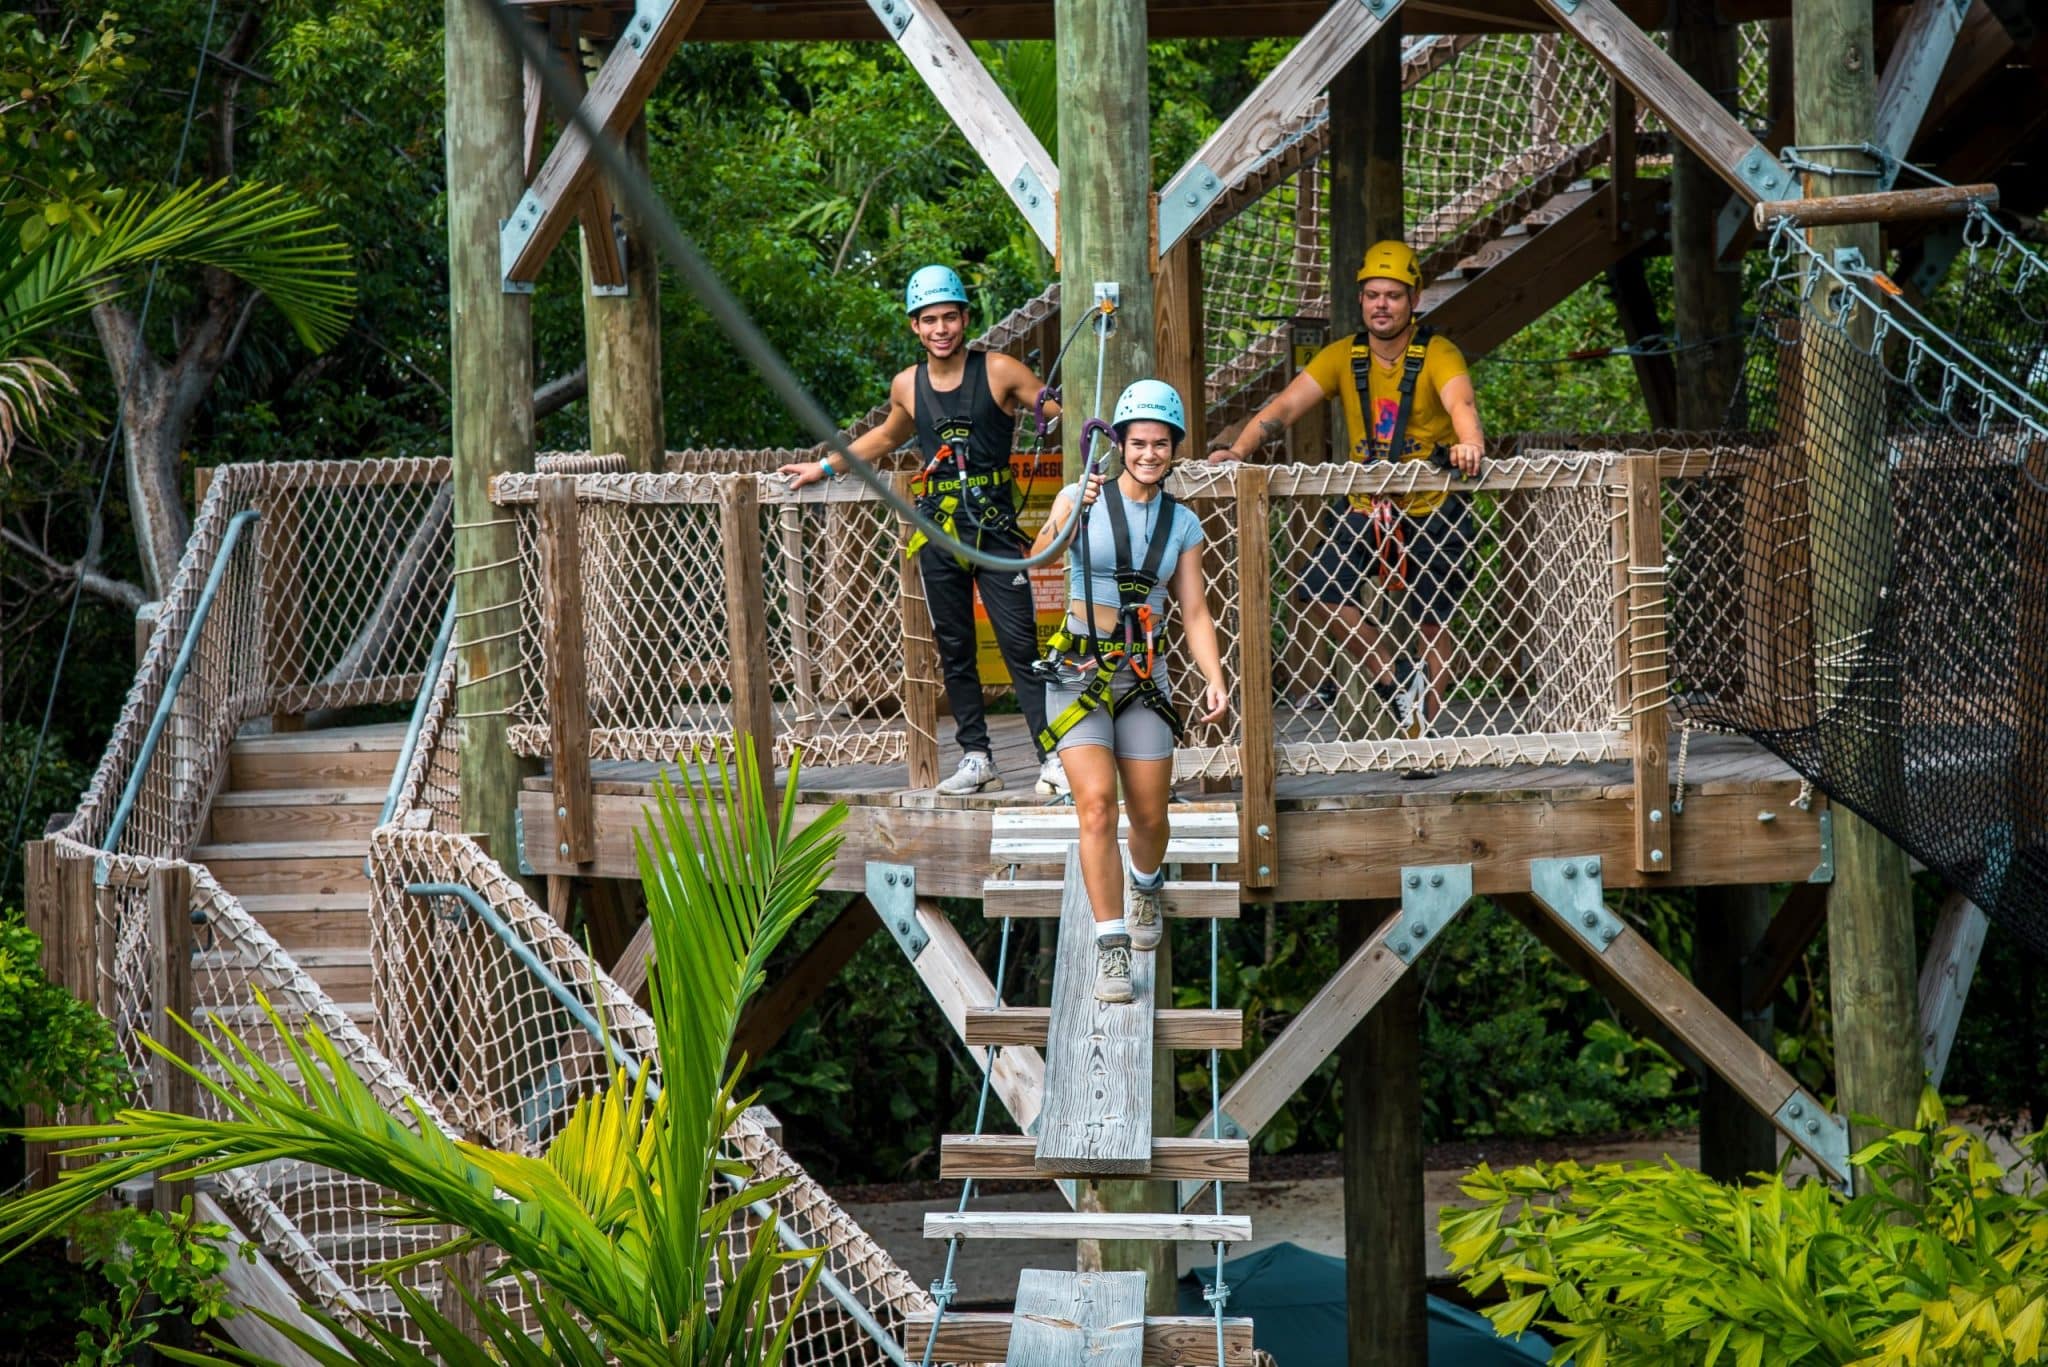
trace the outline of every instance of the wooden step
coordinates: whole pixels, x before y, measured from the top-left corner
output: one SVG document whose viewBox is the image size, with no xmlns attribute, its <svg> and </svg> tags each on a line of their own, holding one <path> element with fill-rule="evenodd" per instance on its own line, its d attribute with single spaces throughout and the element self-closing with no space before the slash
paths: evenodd
<svg viewBox="0 0 2048 1367">
<path fill-rule="evenodd" d="M 386 790 L 371 788 L 319 788 L 225 792 L 216 797 L 209 812 L 209 843 L 229 843 L 359 839 L 366 844 L 382 810 Z"/>
<path fill-rule="evenodd" d="M 1130 980 L 1134 1002 L 1108 1005 L 1094 996 L 1097 953 L 1093 921 L 1081 875 L 1078 845 L 1065 846 L 1064 902 L 1058 932 L 1043 1091 L 1036 1150 L 1038 1163 L 1048 1171 L 1100 1174 L 1141 1174 L 1147 1171 L 1153 1134 L 1154 990 L 1156 954 L 1132 954 Z"/>
<path fill-rule="evenodd" d="M 1153 1043 L 1155 1047 L 1234 1050 L 1242 1047 L 1243 1019 L 1241 1011 L 1226 1009 L 1159 1008 L 1154 1011 Z M 1050 1031 L 1051 1007 L 968 1008 L 964 1039 L 969 1046 L 1046 1046 Z"/>
<path fill-rule="evenodd" d="M 369 883 L 362 868 L 367 846 L 353 841 L 305 841 L 301 842 L 248 842 L 202 845 L 192 850 L 191 861 L 206 865 L 224 889 L 237 896 L 291 893 L 321 895 L 368 889 Z"/>
<path fill-rule="evenodd" d="M 1132 1213 L 1065 1211 L 1031 1212 L 997 1211 L 963 1213 L 936 1211 L 925 1213 L 924 1236 L 928 1239 L 966 1238 L 971 1239 L 1110 1239 L 1241 1243 L 1251 1239 L 1251 1217 L 1141 1212 Z"/>
<path fill-rule="evenodd" d="M 1078 815 L 1073 807 L 1000 808 L 991 814 L 990 860 L 996 864 L 1060 862 L 1079 838 Z M 1197 809 L 1170 809 L 1166 864 L 1235 864 L 1238 859 L 1238 815 L 1234 809 L 1208 806 Z M 1128 818 L 1122 818 L 1118 829 L 1127 835 Z"/>
<path fill-rule="evenodd" d="M 990 880 L 983 882 L 983 910 L 987 917 L 1049 918 L 1058 916 L 1063 883 L 1055 880 Z M 1240 916 L 1240 891 L 1237 883 L 1169 880 L 1165 886 L 1166 916 L 1171 919 L 1235 919 Z"/>
<path fill-rule="evenodd" d="M 1006 1361 L 1036 1367 L 1140 1367 L 1143 1358 L 1146 1275 L 1142 1272 L 1062 1272 L 1025 1268 L 1020 1274 Z"/>
<path fill-rule="evenodd" d="M 1224 1358 L 1217 1363 L 1215 1320 L 1205 1316 L 1145 1317 L 1142 1360 L 1146 1367 L 1250 1367 L 1253 1360 L 1253 1321 L 1247 1317 L 1224 1319 Z M 1014 1317 L 1003 1313 L 947 1313 L 940 1323 L 930 1357 L 933 1362 L 990 1363 L 1007 1361 Z M 924 1360 L 928 1340 L 933 1340 L 932 1314 L 915 1314 L 904 1318 L 905 1352 L 912 1362 Z"/>
<path fill-rule="evenodd" d="M 308 896 L 288 894 L 245 897 L 239 899 L 257 921 L 286 951 L 297 955 L 302 951 L 368 946 L 371 934 L 368 912 L 369 894 L 365 893 Z"/>
<path fill-rule="evenodd" d="M 945 1135 L 941 1141 L 941 1179 L 1023 1179 L 1077 1175 L 1045 1173 L 1035 1166 L 1036 1139 L 1027 1135 Z M 1249 1181 L 1249 1144 L 1245 1139 L 1154 1138 L 1148 1176 L 1162 1180 Z"/>
<path fill-rule="evenodd" d="M 371 991 L 372 968 L 370 951 L 365 943 L 359 946 L 343 947 L 307 947 L 289 951 L 294 961 L 334 1000 L 368 1000 Z M 202 1005 L 209 1004 L 204 995 L 210 972 L 219 969 L 232 970 L 240 961 L 240 955 L 231 951 L 214 951 L 194 955 L 194 971 Z M 237 993 L 241 991 L 237 974 Z"/>
<path fill-rule="evenodd" d="M 328 788 L 380 788 L 380 793 L 388 784 L 404 741 L 404 725 L 391 725 L 239 738 L 231 746 L 228 788 L 232 791 Z"/>
</svg>

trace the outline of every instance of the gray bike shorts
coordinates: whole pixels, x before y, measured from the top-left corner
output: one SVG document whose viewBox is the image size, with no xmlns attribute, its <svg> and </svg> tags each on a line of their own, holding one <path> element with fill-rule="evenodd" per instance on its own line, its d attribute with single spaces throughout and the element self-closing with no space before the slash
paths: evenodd
<svg viewBox="0 0 2048 1367">
<path fill-rule="evenodd" d="M 1138 685 L 1137 677 L 1128 668 L 1120 669 L 1112 685 L 1112 696 L 1119 704 L 1114 719 L 1106 706 L 1090 712 L 1058 741 L 1058 753 L 1086 745 L 1111 749 L 1117 757 L 1141 760 L 1172 759 L 1175 740 L 1168 722 L 1150 707 L 1137 700 L 1125 701 Z M 1084 694 L 1093 671 L 1082 675 L 1068 671 L 1059 682 L 1046 684 L 1047 719 L 1055 720 Z M 1161 691 L 1171 698 L 1172 684 L 1163 661 L 1156 664 L 1154 678 Z"/>
</svg>

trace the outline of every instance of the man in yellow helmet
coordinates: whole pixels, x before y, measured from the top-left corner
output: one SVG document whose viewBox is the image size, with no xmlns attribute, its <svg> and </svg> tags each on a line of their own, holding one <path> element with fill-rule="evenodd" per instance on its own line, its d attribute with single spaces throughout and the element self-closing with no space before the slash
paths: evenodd
<svg viewBox="0 0 2048 1367">
<path fill-rule="evenodd" d="M 1387 240 L 1371 246 L 1357 274 L 1363 332 L 1338 339 L 1322 349 L 1283 391 L 1257 412 L 1231 443 L 1212 449 L 1209 461 L 1249 460 L 1312 408 L 1334 397 L 1342 400 L 1351 460 L 1435 461 L 1472 478 L 1481 468 L 1484 438 L 1470 376 L 1460 349 L 1416 318 L 1422 280 L 1418 257 L 1405 243 Z M 1429 491 L 1383 498 L 1353 494 L 1348 510 L 1331 520 L 1324 543 L 1303 575 L 1296 595 L 1327 628 L 1334 617 L 1349 629 L 1339 635 L 1392 705 L 1404 732 L 1418 735 L 1424 715 L 1436 714 L 1451 652 L 1447 625 L 1469 581 L 1467 559 L 1473 518 L 1466 498 Z M 1369 578 L 1395 599 L 1420 627 L 1426 666 L 1419 674 L 1408 661 L 1398 671 L 1365 609 Z"/>
</svg>

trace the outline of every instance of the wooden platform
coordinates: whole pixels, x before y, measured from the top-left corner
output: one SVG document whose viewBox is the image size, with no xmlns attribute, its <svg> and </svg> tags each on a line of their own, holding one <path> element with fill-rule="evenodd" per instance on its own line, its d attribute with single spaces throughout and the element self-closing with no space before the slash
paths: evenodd
<svg viewBox="0 0 2048 1367">
<path fill-rule="evenodd" d="M 1470 863 L 1479 894 L 1527 890 L 1529 861 L 1568 854 L 1602 857 L 1608 887 L 1808 881 L 1822 865 L 1825 800 L 1816 795 L 1808 811 L 1794 807 L 1800 780 L 1783 762 L 1741 737 L 1699 734 L 1689 747 L 1684 812 L 1672 818 L 1669 873 L 1635 872 L 1632 773 L 1627 763 L 1458 769 L 1411 781 L 1391 772 L 1280 777 L 1277 784 L 1278 900 L 1397 897 L 1402 866 Z M 957 799 L 907 787 L 901 764 L 804 768 L 800 801 L 815 811 L 834 801 L 848 806 L 847 838 L 828 886 L 843 891 L 864 889 L 866 859 L 916 864 L 921 895 L 980 899 L 988 877 L 1057 880 L 1060 864 L 1024 865 L 1012 876 L 990 856 L 990 814 L 994 809 L 1047 804 L 1032 788 L 1037 768 L 1020 716 L 989 718 L 1004 791 Z M 536 873 L 637 878 L 632 842 L 658 766 L 651 763 L 597 761 L 592 764 L 597 858 L 584 867 L 563 862 L 545 840 L 526 839 L 525 856 Z M 528 831 L 546 831 L 552 818 L 549 778 L 528 778 L 520 807 Z M 1180 794 L 1191 801 L 1231 803 L 1233 792 L 1200 792 L 1190 785 Z M 1209 869 L 1190 867 L 1183 876 L 1208 879 Z M 943 760 L 948 772 L 957 755 L 948 744 Z"/>
</svg>

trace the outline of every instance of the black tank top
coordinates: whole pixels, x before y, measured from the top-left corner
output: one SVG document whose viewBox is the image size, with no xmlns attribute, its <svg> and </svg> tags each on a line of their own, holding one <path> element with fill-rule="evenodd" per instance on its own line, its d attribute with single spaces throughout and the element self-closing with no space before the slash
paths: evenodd
<svg viewBox="0 0 2048 1367">
<path fill-rule="evenodd" d="M 1016 415 L 1006 413 L 991 392 L 987 377 L 987 354 L 979 350 L 967 353 L 961 385 L 948 392 L 935 391 L 930 384 L 927 360 L 917 364 L 914 388 L 914 418 L 920 453 L 928 464 L 943 444 L 952 443 L 956 456 L 964 447 L 969 473 L 982 473 L 1009 468 L 1017 421 Z M 945 469 L 933 471 L 934 480 L 959 473 L 951 460 Z"/>
</svg>

